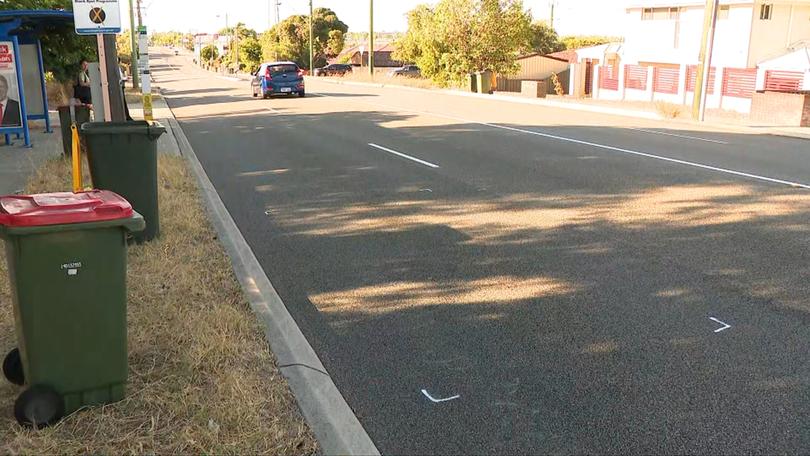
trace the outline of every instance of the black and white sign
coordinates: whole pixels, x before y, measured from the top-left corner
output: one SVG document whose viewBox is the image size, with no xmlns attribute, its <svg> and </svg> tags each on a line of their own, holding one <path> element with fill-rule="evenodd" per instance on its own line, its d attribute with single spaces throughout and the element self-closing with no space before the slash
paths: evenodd
<svg viewBox="0 0 810 456">
<path fill-rule="evenodd" d="M 121 32 L 121 18 L 119 0 L 73 0 L 73 8 L 76 33 L 82 35 L 105 34 L 115 34 Z"/>
</svg>

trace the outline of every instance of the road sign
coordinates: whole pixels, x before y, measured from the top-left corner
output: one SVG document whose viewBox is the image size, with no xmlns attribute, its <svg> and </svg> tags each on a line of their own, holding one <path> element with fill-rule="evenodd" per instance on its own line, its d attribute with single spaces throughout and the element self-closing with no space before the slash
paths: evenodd
<svg viewBox="0 0 810 456">
<path fill-rule="evenodd" d="M 73 7 L 75 27 L 76 33 L 82 35 L 109 34 L 121 33 L 121 18 L 119 0 L 73 0 Z"/>
</svg>

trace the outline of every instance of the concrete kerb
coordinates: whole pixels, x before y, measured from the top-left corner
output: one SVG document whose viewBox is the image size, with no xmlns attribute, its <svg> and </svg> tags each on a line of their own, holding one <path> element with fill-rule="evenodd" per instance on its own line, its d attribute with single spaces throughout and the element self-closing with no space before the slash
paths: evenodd
<svg viewBox="0 0 810 456">
<path fill-rule="evenodd" d="M 277 358 L 280 370 L 288 382 L 308 423 L 314 432 L 324 454 L 380 455 L 376 447 L 334 383 L 271 283 L 216 191 L 179 124 L 175 118 L 168 118 L 169 123 L 178 143 L 182 156 L 186 157 L 196 177 L 213 224 L 230 258 L 236 275 L 254 312 L 261 323 L 270 346 Z"/>
</svg>

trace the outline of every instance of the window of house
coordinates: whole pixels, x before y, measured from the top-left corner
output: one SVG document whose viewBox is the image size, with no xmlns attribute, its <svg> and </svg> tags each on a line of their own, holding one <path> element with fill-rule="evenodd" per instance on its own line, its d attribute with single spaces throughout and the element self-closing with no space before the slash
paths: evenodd
<svg viewBox="0 0 810 456">
<path fill-rule="evenodd" d="M 718 19 L 727 19 L 729 18 L 730 6 L 728 5 L 721 5 L 718 11 Z"/>
<path fill-rule="evenodd" d="M 760 20 L 771 20 L 772 18 L 773 8 L 773 4 L 762 4 L 760 10 Z"/>
<path fill-rule="evenodd" d="M 642 8 L 642 20 L 675 20 L 679 18 L 680 8 L 676 7 L 660 7 L 656 8 Z"/>
</svg>

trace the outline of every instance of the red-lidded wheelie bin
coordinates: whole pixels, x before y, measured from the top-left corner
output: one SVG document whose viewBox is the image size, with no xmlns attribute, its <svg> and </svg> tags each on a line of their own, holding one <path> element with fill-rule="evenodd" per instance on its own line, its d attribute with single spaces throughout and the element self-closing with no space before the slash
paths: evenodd
<svg viewBox="0 0 810 456">
<path fill-rule="evenodd" d="M 95 190 L 81 193 L 60 193 L 0 197 L 0 236 L 5 242 L 13 302 L 18 347 L 9 352 L 3 363 L 3 370 L 8 381 L 28 387 L 15 402 L 14 412 L 19 424 L 39 427 L 48 425 L 84 406 L 114 402 L 123 398 L 127 376 L 126 275 L 128 234 L 144 229 L 144 220 L 124 198 L 112 192 Z"/>
</svg>

